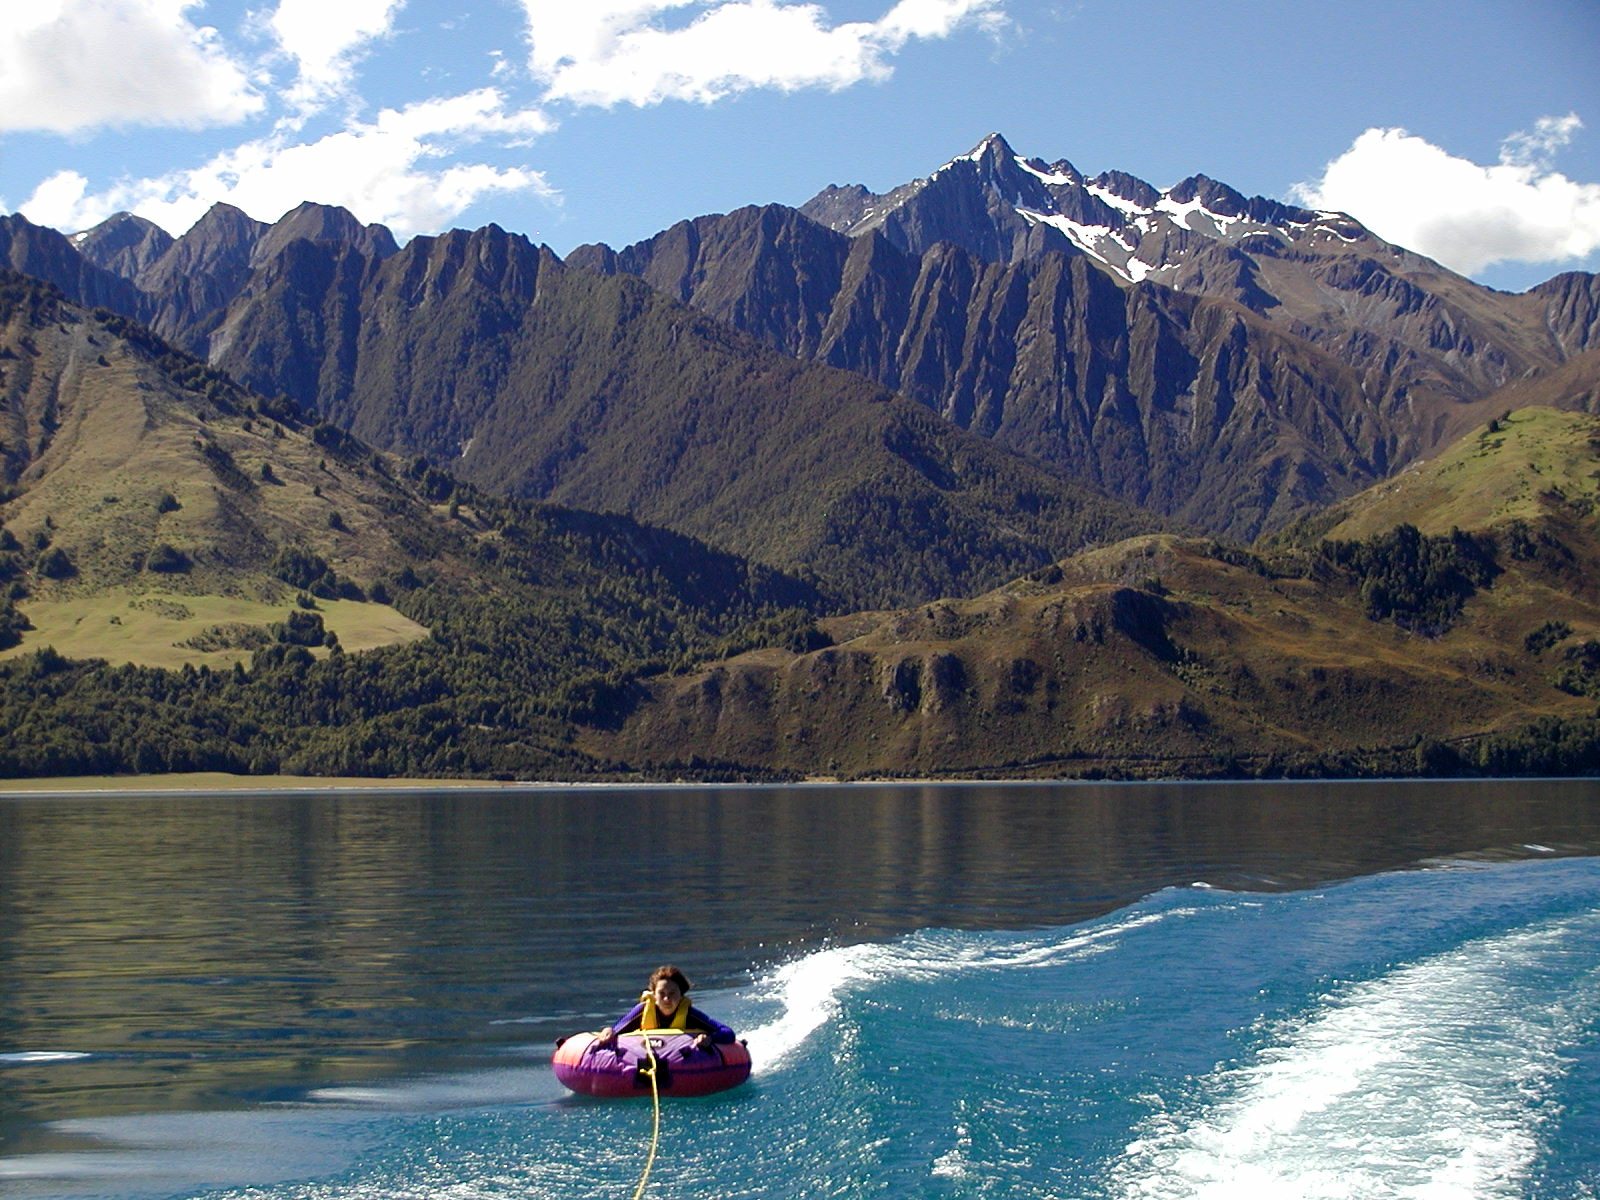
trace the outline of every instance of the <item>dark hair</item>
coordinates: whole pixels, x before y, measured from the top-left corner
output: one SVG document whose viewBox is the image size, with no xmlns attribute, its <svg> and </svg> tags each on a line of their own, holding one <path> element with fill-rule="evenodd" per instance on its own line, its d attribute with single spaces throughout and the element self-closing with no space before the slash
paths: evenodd
<svg viewBox="0 0 1600 1200">
<path fill-rule="evenodd" d="M 652 991 L 659 980 L 666 979 L 671 980 L 681 992 L 687 994 L 691 988 L 690 981 L 678 967 L 671 965 L 664 965 L 657 968 L 651 975 L 647 984 L 647 990 Z"/>
</svg>

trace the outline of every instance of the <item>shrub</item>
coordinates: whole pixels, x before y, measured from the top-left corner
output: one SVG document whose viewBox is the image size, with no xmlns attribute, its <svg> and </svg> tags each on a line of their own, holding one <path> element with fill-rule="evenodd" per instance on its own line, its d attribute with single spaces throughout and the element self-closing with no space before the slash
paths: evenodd
<svg viewBox="0 0 1600 1200">
<path fill-rule="evenodd" d="M 23 633 L 33 627 L 26 616 L 16 610 L 10 602 L 6 601 L 0 608 L 0 649 L 8 649 L 21 643 Z"/>
<path fill-rule="evenodd" d="M 322 616 L 318 613 L 301 610 L 289 612 L 284 622 L 272 627 L 276 640 L 285 644 L 311 647 L 323 645 L 328 634 L 324 627 Z"/>
<path fill-rule="evenodd" d="M 191 567 L 191 561 L 185 553 L 166 543 L 159 543 L 152 549 L 146 560 L 146 568 L 154 572 L 169 573 L 185 572 Z"/>
<path fill-rule="evenodd" d="M 338 579 L 326 561 L 308 549 L 298 546 L 285 546 L 278 552 L 269 568 L 272 574 L 292 586 L 323 598 L 334 598 L 337 593 Z"/>
<path fill-rule="evenodd" d="M 76 568 L 64 551 L 58 547 L 51 547 L 43 552 L 38 560 L 36 568 L 39 574 L 47 578 L 61 580 L 76 574 Z"/>
<path fill-rule="evenodd" d="M 1525 650 L 1536 656 L 1572 634 L 1571 626 L 1564 621 L 1550 620 L 1528 634 L 1525 639 Z"/>
</svg>

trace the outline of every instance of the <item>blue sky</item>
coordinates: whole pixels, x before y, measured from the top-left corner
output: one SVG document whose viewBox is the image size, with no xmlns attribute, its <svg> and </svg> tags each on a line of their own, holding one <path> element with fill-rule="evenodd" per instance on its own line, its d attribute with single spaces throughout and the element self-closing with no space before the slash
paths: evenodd
<svg viewBox="0 0 1600 1200">
<path fill-rule="evenodd" d="M 179 233 L 218 199 L 270 222 L 303 198 L 341 205 L 404 236 L 493 222 L 565 252 L 588 240 L 627 245 L 686 217 L 769 201 L 798 204 L 829 183 L 861 182 L 878 191 L 927 173 L 997 130 L 1022 154 L 1070 161 L 1088 173 L 1122 168 L 1160 187 L 1203 172 L 1247 192 L 1349 211 L 1378 232 L 1493 286 L 1518 290 L 1565 269 L 1600 270 L 1600 10 L 1598 0 L 1344 0 L 1340 3 L 1142 0 L 222 0 L 30 0 L 9 10 L 0 37 L 0 208 L 69 231 L 130 208 Z"/>
</svg>

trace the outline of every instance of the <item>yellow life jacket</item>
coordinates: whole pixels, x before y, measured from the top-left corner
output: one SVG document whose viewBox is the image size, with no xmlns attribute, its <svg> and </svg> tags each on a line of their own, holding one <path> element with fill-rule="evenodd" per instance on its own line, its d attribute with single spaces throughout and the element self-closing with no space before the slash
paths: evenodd
<svg viewBox="0 0 1600 1200">
<path fill-rule="evenodd" d="M 640 1030 L 649 1030 L 667 1028 L 686 1031 L 690 1005 L 686 996 L 681 999 L 669 1023 L 664 1026 L 660 1023 L 658 1011 L 650 991 L 641 994 L 643 1009 L 640 1020 Z"/>
</svg>

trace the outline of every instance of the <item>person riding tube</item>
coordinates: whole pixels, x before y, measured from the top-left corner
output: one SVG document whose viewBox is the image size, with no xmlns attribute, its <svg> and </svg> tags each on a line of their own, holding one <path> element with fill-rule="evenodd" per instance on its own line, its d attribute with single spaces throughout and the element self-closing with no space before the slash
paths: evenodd
<svg viewBox="0 0 1600 1200">
<path fill-rule="evenodd" d="M 696 1049 L 704 1049 L 711 1043 L 730 1044 L 736 1041 L 736 1033 L 732 1028 L 710 1017 L 690 1003 L 688 996 L 691 985 L 684 973 L 676 966 L 664 965 L 652 973 L 638 1003 L 614 1023 L 596 1034 L 596 1045 L 608 1045 L 617 1035 L 637 1030 L 672 1030 L 696 1033 L 693 1043 Z"/>
</svg>

